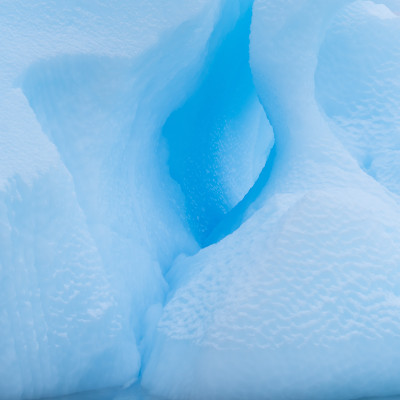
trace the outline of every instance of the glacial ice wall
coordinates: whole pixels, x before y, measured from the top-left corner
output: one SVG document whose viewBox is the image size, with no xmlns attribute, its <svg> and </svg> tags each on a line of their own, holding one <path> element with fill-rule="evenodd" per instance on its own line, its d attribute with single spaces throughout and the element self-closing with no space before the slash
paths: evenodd
<svg viewBox="0 0 400 400">
<path fill-rule="evenodd" d="M 0 11 L 0 113 L 0 399 L 34 399 L 139 382 L 151 393 L 173 399 L 300 399 L 347 399 L 400 393 L 400 303 L 399 299 L 400 229 L 398 138 L 400 76 L 398 72 L 400 20 L 397 0 L 378 2 L 363 0 L 213 0 L 58 1 L 3 0 Z"/>
</svg>

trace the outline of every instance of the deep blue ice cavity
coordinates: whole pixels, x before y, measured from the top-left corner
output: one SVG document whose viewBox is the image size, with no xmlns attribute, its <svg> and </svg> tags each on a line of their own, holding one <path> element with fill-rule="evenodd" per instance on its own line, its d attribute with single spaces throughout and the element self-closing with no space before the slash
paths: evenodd
<svg viewBox="0 0 400 400">
<path fill-rule="evenodd" d="M 170 174 L 180 185 L 185 196 L 187 219 L 192 232 L 200 244 L 205 244 L 210 233 L 232 207 L 220 184 L 220 173 L 218 167 L 220 154 L 219 150 L 222 144 L 224 127 L 232 120 L 239 117 L 256 95 L 249 63 L 249 40 L 251 17 L 251 7 L 239 20 L 234 28 L 224 39 L 217 49 L 214 57 L 210 57 L 205 66 L 203 75 L 199 85 L 191 97 L 187 100 L 185 104 L 170 115 L 163 128 L 163 135 L 166 139 L 169 150 L 169 162 Z M 244 131 L 236 130 L 235 135 L 244 135 Z"/>
</svg>

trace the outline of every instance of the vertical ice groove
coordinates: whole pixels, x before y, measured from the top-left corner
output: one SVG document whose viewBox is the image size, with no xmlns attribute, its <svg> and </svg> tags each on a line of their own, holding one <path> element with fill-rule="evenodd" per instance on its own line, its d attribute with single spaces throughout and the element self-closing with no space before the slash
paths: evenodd
<svg viewBox="0 0 400 400">
<path fill-rule="evenodd" d="M 217 225 L 228 218 L 227 214 L 246 194 L 256 181 L 264 165 L 273 142 L 272 130 L 257 97 L 249 64 L 249 42 L 251 15 L 251 4 L 244 4 L 243 10 L 238 14 L 238 4 L 234 2 L 225 2 L 220 18 L 208 43 L 208 49 L 204 67 L 197 86 L 186 102 L 171 114 L 163 127 L 163 134 L 169 150 L 168 164 L 171 175 L 178 183 L 185 197 L 185 214 L 192 232 L 202 246 L 211 242 L 208 237 Z"/>
</svg>

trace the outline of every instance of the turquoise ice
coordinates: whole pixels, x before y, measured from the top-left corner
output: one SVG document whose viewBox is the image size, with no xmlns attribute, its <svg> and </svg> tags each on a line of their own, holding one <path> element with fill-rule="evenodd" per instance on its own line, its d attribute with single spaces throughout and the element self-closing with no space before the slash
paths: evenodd
<svg viewBox="0 0 400 400">
<path fill-rule="evenodd" d="M 174 399 L 349 399 L 400 394 L 400 68 L 400 5 L 397 0 L 220 0 L 42 1 L 3 0 L 0 5 L 0 359 L 0 399 L 37 399 L 89 391 L 113 398 L 152 396 Z M 114 392 L 106 388 L 134 386 Z"/>
</svg>

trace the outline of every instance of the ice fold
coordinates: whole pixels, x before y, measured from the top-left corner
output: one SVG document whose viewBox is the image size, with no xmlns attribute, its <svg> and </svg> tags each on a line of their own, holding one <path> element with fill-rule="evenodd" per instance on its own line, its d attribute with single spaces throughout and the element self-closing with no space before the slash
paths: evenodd
<svg viewBox="0 0 400 400">
<path fill-rule="evenodd" d="M 399 83 L 398 4 L 393 0 L 379 2 L 338 0 L 226 0 L 210 1 L 156 0 L 71 2 L 3 0 L 0 15 L 0 57 L 0 339 L 0 399 L 34 399 L 137 382 L 156 395 L 172 399 L 344 399 L 400 394 L 400 295 L 399 291 L 400 225 L 398 162 Z"/>
<path fill-rule="evenodd" d="M 74 2 L 62 9 L 52 0 L 35 5 L 18 2 L 3 2 L 1 16 L 1 36 L 10 39 L 1 43 L 2 63 L 0 82 L 4 95 L 1 100 L 1 202 L 1 276 L 0 397 L 5 399 L 18 398 L 39 398 L 123 384 L 137 380 L 141 364 L 138 348 L 145 330 L 144 323 L 147 310 L 154 303 L 162 304 L 166 286 L 162 273 L 177 252 L 192 251 L 197 247 L 177 210 L 180 190 L 169 177 L 162 149 L 158 151 L 157 136 L 165 119 L 190 90 L 189 86 L 201 66 L 208 39 L 219 13 L 219 5 L 200 2 L 187 6 L 182 3 L 142 2 L 131 4 L 94 2 L 84 5 Z M 169 11 L 175 18 L 164 18 Z M 181 58 L 175 57 L 180 48 Z"/>
<path fill-rule="evenodd" d="M 2 36 L 11 39 L 1 43 L 2 64 L 0 82 L 5 94 L 2 99 L 0 180 L 1 190 L 0 204 L 2 301 L 0 349 L 0 398 L 38 398 L 125 384 L 136 380 L 147 353 L 152 331 L 168 288 L 163 276 L 178 253 L 196 253 L 198 246 L 190 228 L 184 190 L 170 176 L 174 148 L 162 134 L 163 126 L 172 112 L 182 106 L 204 84 L 220 44 L 250 6 L 250 2 L 151 2 L 121 3 L 113 1 L 106 5 L 98 1 L 84 5 L 74 1 L 63 9 L 51 0 L 34 5 L 5 1 L 0 15 Z M 217 184 L 221 186 L 228 206 L 232 207 L 252 185 L 264 163 L 272 133 L 256 95 L 245 54 L 241 69 L 246 71 L 250 94 L 233 109 L 224 115 L 223 105 L 217 117 L 224 125 L 211 127 L 218 135 L 203 149 L 204 153 L 216 150 L 214 169 L 219 169 Z M 241 165 L 232 154 L 238 144 L 250 155 L 256 154 L 253 164 L 235 173 L 239 181 L 231 179 L 230 170 Z"/>
<path fill-rule="evenodd" d="M 400 327 L 398 293 L 400 250 L 400 210 L 397 198 L 364 171 L 337 133 L 316 99 L 315 73 L 323 50 L 330 37 L 330 27 L 336 18 L 341 29 L 356 29 L 360 13 L 352 14 L 353 6 L 347 1 L 280 1 L 256 0 L 253 7 L 250 47 L 252 73 L 259 97 L 274 130 L 276 155 L 269 178 L 263 191 L 248 208 L 243 222 L 236 231 L 191 257 L 181 257 L 175 264 L 170 274 L 173 290 L 159 322 L 154 346 L 143 376 L 143 384 L 154 392 L 176 399 L 240 399 L 244 398 L 299 399 L 347 399 L 399 393 L 398 374 Z M 363 79 L 364 69 L 358 68 L 358 79 Z M 392 24 L 394 20 L 390 19 L 378 24 Z M 329 81 L 320 80 L 317 85 L 327 85 Z M 379 31 L 389 41 L 390 34 Z M 373 106 L 375 98 L 368 101 Z"/>
</svg>

